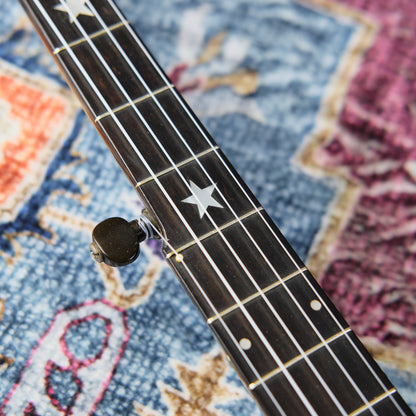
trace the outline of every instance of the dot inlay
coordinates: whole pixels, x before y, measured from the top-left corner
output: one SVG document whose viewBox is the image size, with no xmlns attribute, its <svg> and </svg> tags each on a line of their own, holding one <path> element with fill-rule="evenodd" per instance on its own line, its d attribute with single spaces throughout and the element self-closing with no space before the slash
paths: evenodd
<svg viewBox="0 0 416 416">
<path fill-rule="evenodd" d="M 242 338 L 239 342 L 240 347 L 244 350 L 249 350 L 251 348 L 252 344 L 250 340 L 246 338 Z"/>
<path fill-rule="evenodd" d="M 318 300 L 312 300 L 310 304 L 311 308 L 315 311 L 319 311 L 322 307 L 321 301 L 320 303 Z"/>
</svg>

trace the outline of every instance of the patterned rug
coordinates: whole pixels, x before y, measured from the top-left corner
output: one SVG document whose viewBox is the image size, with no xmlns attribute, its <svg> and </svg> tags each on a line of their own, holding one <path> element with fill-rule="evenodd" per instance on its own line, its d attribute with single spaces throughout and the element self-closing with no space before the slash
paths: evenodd
<svg viewBox="0 0 416 416">
<path fill-rule="evenodd" d="M 119 5 L 254 192 L 382 366 L 415 412 L 416 406 L 416 48 L 416 3 L 412 0 L 273 0 L 148 1 L 118 0 Z M 92 226 L 109 216 L 136 217 L 141 209 L 140 202 L 71 94 L 16 0 L 1 0 L 0 9 L 0 415 L 148 415 L 260 415 L 189 299 L 161 258 L 156 244 L 145 244 L 139 261 L 123 269 L 112 269 L 93 263 L 88 248 Z"/>
</svg>

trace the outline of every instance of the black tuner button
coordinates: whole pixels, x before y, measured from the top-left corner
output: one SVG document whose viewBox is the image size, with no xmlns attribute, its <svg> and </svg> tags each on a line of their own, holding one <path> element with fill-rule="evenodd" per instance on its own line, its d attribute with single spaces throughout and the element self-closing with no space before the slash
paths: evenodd
<svg viewBox="0 0 416 416">
<path fill-rule="evenodd" d="M 138 256 L 140 252 L 140 242 L 144 241 L 147 237 L 146 233 L 139 225 L 137 220 L 129 222 L 121 218 L 116 217 L 105 220 L 97 225 L 92 232 L 92 242 L 90 245 L 90 250 L 93 257 L 99 263 L 103 262 L 109 266 L 118 267 L 132 263 Z"/>
</svg>

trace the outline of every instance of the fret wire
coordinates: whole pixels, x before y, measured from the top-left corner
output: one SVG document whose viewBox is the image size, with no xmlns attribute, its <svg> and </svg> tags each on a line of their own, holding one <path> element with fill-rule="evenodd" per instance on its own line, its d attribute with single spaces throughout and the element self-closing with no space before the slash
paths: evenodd
<svg viewBox="0 0 416 416">
<path fill-rule="evenodd" d="M 170 196 L 166 191 L 142 155 L 134 144 L 126 131 L 118 119 L 115 114 L 111 113 L 111 108 L 99 91 L 82 65 L 71 49 L 67 49 L 70 55 L 79 68 L 81 72 L 104 106 L 110 113 L 115 122 L 130 144 L 132 148 L 150 173 L 170 204 L 189 231 L 192 236 L 197 240 L 197 237 Z M 280 360 L 265 338 L 264 335 L 258 327 L 246 309 L 242 307 L 242 311 L 264 344 L 279 365 Z M 199 246 L 207 258 L 235 301 L 238 303 L 239 299 L 228 283 L 215 263 L 206 251 L 202 245 Z M 43 7 L 38 0 L 33 0 L 36 5 L 43 15 L 49 25 L 59 38 L 62 44 L 67 45 L 67 43 Z M 287 373 L 286 377 L 300 398 L 303 399 L 305 406 L 309 408 L 311 414 L 316 415 L 316 413 L 291 375 Z M 78 21 L 74 15 L 69 11 L 71 17 L 78 27 L 80 26 Z M 272 395 L 271 398 L 274 402 Z M 93 7 L 89 4 L 91 8 Z"/>
<path fill-rule="evenodd" d="M 221 231 L 223 231 L 233 225 L 234 225 L 251 216 L 258 213 L 258 210 L 263 210 L 263 207 L 260 207 L 257 209 L 249 212 L 235 219 L 224 224 L 217 228 Z M 176 255 L 190 247 L 194 246 L 197 242 L 193 240 L 175 249 L 174 253 L 172 252 L 168 253 L 166 256 L 167 260 L 175 254 Z M 198 240 L 202 242 L 206 239 L 218 233 L 216 229 L 212 231 L 207 233 L 201 236 Z"/>
<path fill-rule="evenodd" d="M 62 45 L 64 45 L 73 61 L 77 66 L 83 76 L 98 98 L 107 110 L 111 113 L 111 108 L 102 95 L 83 66 L 78 59 L 59 30 L 39 0 L 33 0 L 34 5 L 37 7 L 49 26 L 60 41 Z M 117 125 L 126 137 L 133 148 L 134 145 L 124 128 L 116 117 L 112 116 Z M 133 178 L 132 172 L 121 156 L 116 146 L 112 142 L 113 150 L 118 154 L 119 160 L 123 162 L 125 168 Z M 77 21 L 77 18 L 73 15 L 72 11 L 68 9 L 68 14 L 73 20 Z M 126 20 L 122 19 L 121 21 L 124 25 L 128 24 Z M 67 9 L 67 5 L 60 0 L 60 3 Z M 113 142 L 111 138 L 108 139 Z"/>
<path fill-rule="evenodd" d="M 325 343 L 322 342 L 309 349 L 305 352 L 306 355 L 310 355 L 315 352 L 322 348 L 327 344 L 329 344 L 334 341 L 352 331 L 351 327 L 346 329 L 340 332 L 325 340 Z M 282 372 L 282 368 L 277 368 L 265 375 L 260 379 L 256 381 L 249 384 L 249 390 L 254 390 L 263 383 L 267 382 L 269 380 L 278 374 Z M 284 367 L 288 368 L 293 365 L 303 360 L 303 355 L 299 355 L 284 363 Z"/>
<path fill-rule="evenodd" d="M 226 331 L 230 339 L 248 365 L 251 370 L 255 376 L 260 380 L 261 376 L 241 346 L 238 340 L 234 336 L 230 329 L 218 312 L 212 301 L 201 286 L 198 280 L 187 265 L 183 257 L 180 263 L 185 269 L 191 278 L 193 282 L 204 298 L 208 305 L 218 318 L 222 326 Z M 278 411 L 283 415 L 285 414 L 279 403 L 277 401 L 275 397 L 271 392 L 268 386 L 262 382 L 262 386 L 275 406 Z M 158 227 L 153 227 L 154 231 L 163 242 L 174 252 L 175 252 L 175 249 L 157 228 Z M 178 255 L 179 253 L 174 253 Z"/>
<path fill-rule="evenodd" d="M 175 165 L 177 169 L 178 168 L 185 166 L 185 165 L 194 161 L 202 157 L 219 148 L 220 147 L 216 146 L 214 147 L 206 150 L 197 154 L 197 155 L 190 157 L 183 161 L 179 163 L 156 174 L 158 178 L 166 174 L 175 170 Z M 153 177 L 149 177 L 139 182 L 134 186 L 137 188 L 139 188 L 145 184 L 149 182 L 153 181 Z"/>
<path fill-rule="evenodd" d="M 74 48 L 72 47 L 77 46 L 87 41 L 86 40 L 85 38 L 80 38 L 80 39 L 70 42 L 68 45 L 69 48 Z M 89 35 L 90 39 L 94 39 L 102 35 L 107 33 L 105 29 L 103 29 Z M 119 22 L 108 27 L 109 30 L 112 31 L 121 27 L 125 26 L 124 22 Z M 60 46 L 62 47 L 58 47 L 53 50 L 53 55 L 57 55 L 61 52 L 67 50 L 67 46 Z"/>
<path fill-rule="evenodd" d="M 258 291 L 261 291 L 257 283 L 251 275 L 241 260 L 212 219 L 207 211 L 207 216 L 234 256 L 244 270 L 251 281 Z M 341 370 L 346 376 L 353 387 L 364 401 L 366 401 L 365 395 L 345 369 L 343 365 L 329 347 L 328 350 Z M 341 412 L 343 411 L 342 407 L 330 389 L 312 363 L 308 361 L 306 356 L 306 359 L 310 367 L 316 376 Z M 273 314 L 283 326 L 294 343 L 301 353 L 302 350 L 297 341 L 290 332 L 286 325 L 267 298 L 263 298 Z M 283 282 L 284 287 L 300 311 L 308 321 L 311 327 L 323 342 L 323 338 L 312 322 L 309 317 L 301 307 L 291 292 Z M 108 34 L 115 45 L 124 56 L 126 61 L 147 89 L 146 84 L 118 43 L 110 31 Z M 240 223 L 246 233 L 254 244 L 278 279 L 281 279 L 278 273 L 273 267 L 256 242 L 242 223 Z M 156 97 L 152 97 L 153 99 L 183 142 L 188 148 L 191 153 L 193 153 L 174 124 L 160 105 Z M 238 218 L 234 211 L 219 190 L 217 190 L 220 194 L 223 200 L 235 217 Z M 99 19 L 102 26 L 106 26 L 95 9 L 88 0 L 88 4 Z M 159 142 L 155 136 L 156 142 L 174 166 L 174 163 Z M 199 163 L 206 176 L 211 180 L 211 183 L 215 185 L 203 166 Z M 182 178 L 185 185 L 190 189 L 190 187 L 183 176 L 180 171 L 177 171 Z M 146 124 L 146 128 L 152 133 L 151 129 Z M 140 116 L 139 112 L 135 109 L 137 114 Z M 295 262 L 293 263 L 299 268 Z"/>
<path fill-rule="evenodd" d="M 387 398 L 392 398 L 390 397 L 398 391 L 394 388 L 391 388 L 391 389 L 377 397 L 369 401 L 369 405 L 373 407 L 373 406 Z M 359 408 L 348 415 L 349 416 L 357 416 L 361 413 L 366 410 L 368 410 L 368 406 L 364 405 Z"/>
<path fill-rule="evenodd" d="M 241 301 L 244 305 L 253 300 L 261 296 L 261 293 L 265 294 L 282 284 L 282 282 L 285 282 L 295 277 L 300 275 L 300 271 L 295 271 L 276 282 L 267 286 L 259 292 L 255 293 L 252 295 L 247 297 Z M 224 317 L 235 310 L 238 309 L 238 305 L 234 305 L 227 308 L 219 313 L 220 317 Z M 207 323 L 210 325 L 218 319 L 217 314 L 207 319 Z M 307 271 L 307 267 L 304 267 L 300 270 Z"/>
<path fill-rule="evenodd" d="M 97 49 L 76 19 L 74 21 L 78 28 L 85 37 L 96 55 L 102 63 L 111 77 L 129 102 L 131 102 L 131 99 L 122 86 Z M 240 304 L 242 311 L 259 336 L 263 343 L 277 363 L 282 362 L 267 340 L 262 332 L 243 305 Z M 260 288 L 230 244 L 219 229 L 208 212 L 206 214 L 213 226 L 217 229 L 218 233 L 222 238 L 251 281 L 259 292 Z M 218 267 L 209 255 L 198 239 L 194 237 L 205 256 L 209 261 L 227 289 L 237 303 L 240 302 L 234 291 L 220 271 Z M 306 360 L 315 375 L 342 414 L 346 414 L 340 403 L 322 377 L 311 362 L 305 357 Z M 138 116 L 162 151 L 173 166 L 175 165 L 171 157 L 166 151 L 138 109 L 134 106 L 132 107 Z M 300 353 L 304 353 L 301 347 L 283 320 L 275 310 L 266 297 L 265 301 L 269 308 L 281 324 Z M 148 87 L 114 37 L 111 32 L 107 32 L 110 38 L 122 54 L 126 61 L 134 71 L 147 90 Z M 287 372 L 286 377 L 299 391 L 298 395 L 303 396 L 308 406 L 315 412 L 310 404 L 291 375 Z M 104 29 L 106 26 L 99 14 L 88 0 L 87 3 Z M 166 118 L 172 126 L 178 135 L 188 147 L 187 143 L 183 139 L 180 133 L 160 105 L 159 105 Z M 175 169 L 177 173 L 181 178 L 185 186 L 191 191 L 191 187 L 184 177 L 180 170 Z M 235 213 L 229 205 L 228 201 L 224 197 L 218 189 L 217 190 L 236 218 Z M 184 223 L 192 235 L 193 231 L 183 219 Z M 201 166 L 208 178 L 209 176 L 201 164 Z M 151 97 L 157 102 L 156 97 Z M 244 225 L 240 222 L 241 225 L 244 229 Z"/>
<path fill-rule="evenodd" d="M 112 113 L 116 113 L 146 100 L 175 87 L 171 84 L 164 87 L 158 89 L 150 93 L 148 93 L 131 101 L 131 103 L 129 102 L 112 109 Z M 106 112 L 96 117 L 94 121 L 97 122 L 104 118 L 110 116 L 110 113 Z"/>
<path fill-rule="evenodd" d="M 141 41 L 129 25 L 126 26 L 130 33 L 139 45 L 160 76 L 167 82 L 168 81 L 165 75 Z M 371 365 L 349 336 L 348 341 L 359 356 L 361 360 L 367 367 L 373 376 L 384 390 L 387 391 L 387 387 L 377 374 Z M 188 109 L 183 100 L 175 90 L 173 90 L 173 95 L 188 115 L 207 142 L 212 146 L 212 143 L 193 115 Z M 343 327 L 316 289 L 305 275 L 303 271 L 301 273 L 305 281 L 310 287 L 336 324 L 341 330 Z M 280 239 L 276 234 L 266 219 L 260 214 L 263 221 L 279 244 L 285 251 L 292 263 L 300 270 L 301 268 L 294 259 Z M 255 209 L 255 204 L 239 181 L 218 152 L 216 152 L 221 162 L 248 199 Z M 108 0 L 114 10 L 122 20 L 125 20 L 124 16 L 120 13 L 112 0 Z M 395 399 L 392 399 L 397 409 L 401 412 L 403 416 L 405 415 Z"/>
</svg>

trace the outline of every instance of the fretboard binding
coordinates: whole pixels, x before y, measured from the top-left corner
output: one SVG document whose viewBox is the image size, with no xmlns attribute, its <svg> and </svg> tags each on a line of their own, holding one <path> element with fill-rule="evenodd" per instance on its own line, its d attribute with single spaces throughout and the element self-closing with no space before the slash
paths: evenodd
<svg viewBox="0 0 416 416">
<path fill-rule="evenodd" d="M 300 361 L 304 360 L 306 356 L 308 356 L 320 349 L 327 346 L 332 342 L 341 337 L 346 335 L 347 333 L 351 332 L 351 328 L 347 328 L 338 333 L 309 349 L 303 354 L 301 354 L 286 362 L 283 366 L 286 369 Z M 255 390 L 259 386 L 263 384 L 283 371 L 281 367 L 279 367 L 268 373 L 260 379 L 256 381 L 249 384 L 249 390 Z"/>
<path fill-rule="evenodd" d="M 356 416 L 369 409 L 369 408 L 373 408 L 376 404 L 388 398 L 392 395 L 398 391 L 394 388 L 393 388 L 388 391 L 384 393 L 370 401 L 369 402 L 369 403 L 362 406 L 348 415 L 349 416 Z"/>
<path fill-rule="evenodd" d="M 135 188 L 139 188 L 147 183 L 148 183 L 154 180 L 173 171 L 175 171 L 179 168 L 184 166 L 214 151 L 219 149 L 219 147 L 215 146 L 188 158 L 164 170 L 154 174 L 154 176 L 151 176 L 143 180 L 136 183 Z"/>
<path fill-rule="evenodd" d="M 96 117 L 94 121 L 97 122 L 105 118 L 115 114 L 125 109 L 144 101 L 153 97 L 155 97 L 159 94 L 164 92 L 175 87 L 174 86 L 173 84 L 169 84 L 165 86 L 156 90 L 151 93 L 146 94 L 131 101 L 133 102 L 129 103 L 126 103 L 115 108 Z"/>
<path fill-rule="evenodd" d="M 242 300 L 241 303 L 244 305 L 251 301 L 260 297 L 266 294 L 270 291 L 279 286 L 283 283 L 299 275 L 308 269 L 304 267 L 292 273 L 266 287 L 261 291 L 257 292 Z M 223 317 L 227 315 L 235 310 L 239 309 L 239 305 L 236 304 L 222 311 L 216 315 L 208 318 L 207 323 L 210 325 L 221 317 Z"/>
<path fill-rule="evenodd" d="M 64 46 L 56 47 L 53 51 L 53 55 L 57 55 L 62 52 L 68 49 L 68 48 L 72 48 L 88 41 L 87 40 L 86 38 L 80 38 L 68 44 L 68 46 Z M 107 29 L 102 29 L 89 35 L 89 38 L 92 39 L 96 38 L 107 33 Z M 121 27 L 125 26 L 125 22 L 119 22 L 108 27 L 108 31 L 113 31 Z"/>
<path fill-rule="evenodd" d="M 202 242 L 208 238 L 219 233 L 251 216 L 256 214 L 260 211 L 264 209 L 263 207 L 259 207 L 235 219 L 224 224 L 216 229 L 209 232 L 205 234 L 198 238 L 198 242 Z M 189 242 L 176 249 L 175 249 L 166 255 L 167 260 L 173 256 L 176 256 L 183 251 L 197 244 L 197 240 L 193 240 Z"/>
</svg>

